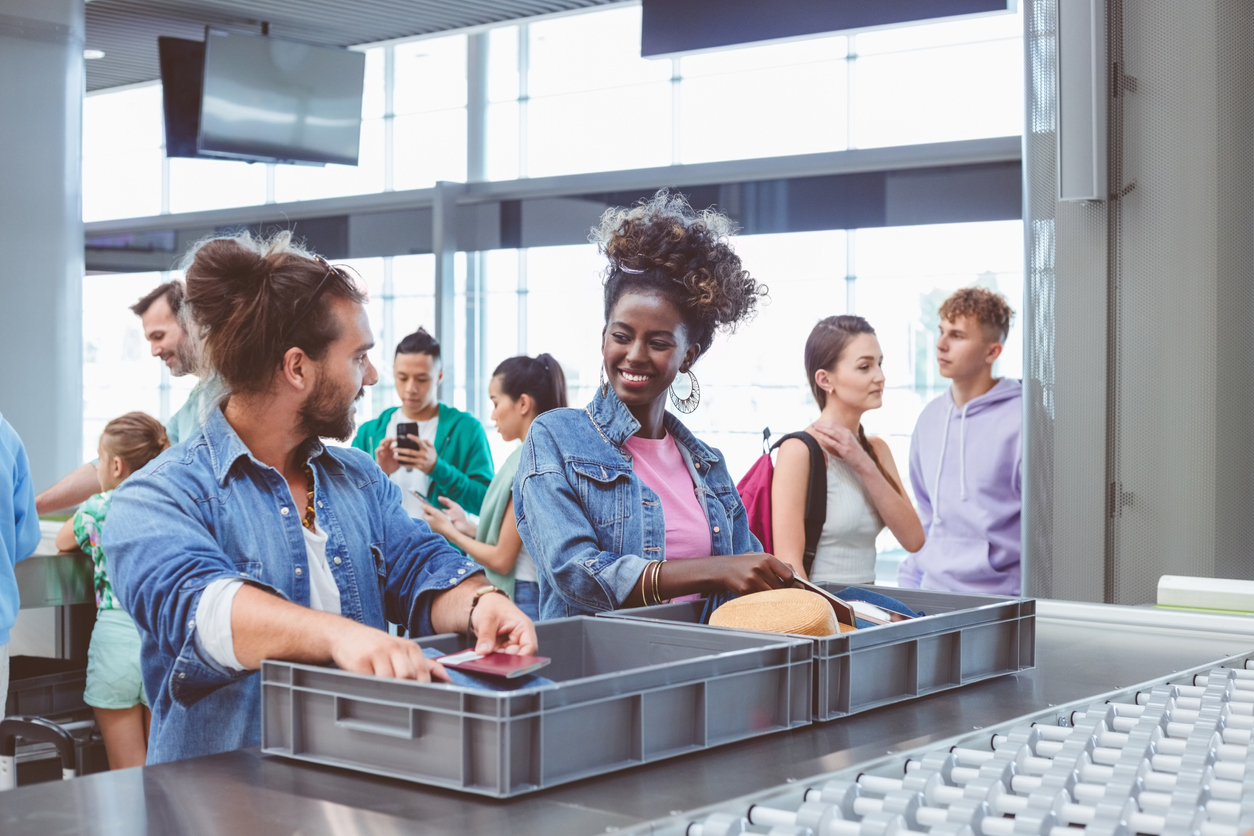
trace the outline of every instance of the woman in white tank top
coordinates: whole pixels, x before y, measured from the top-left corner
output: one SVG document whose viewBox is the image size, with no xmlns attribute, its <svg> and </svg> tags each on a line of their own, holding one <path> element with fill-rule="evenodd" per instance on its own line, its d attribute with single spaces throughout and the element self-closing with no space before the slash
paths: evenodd
<svg viewBox="0 0 1254 836">
<path fill-rule="evenodd" d="M 826 517 L 808 573 L 802 564 L 805 547 L 805 506 L 810 474 L 810 454 L 804 441 L 790 438 L 780 446 L 772 483 L 772 532 L 775 556 L 789 563 L 803 578 L 839 583 L 873 583 L 875 576 L 876 538 L 886 525 L 905 549 L 913 553 L 923 546 L 925 535 L 918 516 L 901 487 L 901 481 L 887 443 L 878 437 L 867 437 L 860 423 L 864 413 L 882 406 L 885 377 L 882 370 L 882 353 L 873 328 L 859 316 L 834 316 L 817 323 L 805 346 L 805 364 L 810 386 L 822 413 L 805 431 L 818 440 L 826 459 Z"/>
</svg>

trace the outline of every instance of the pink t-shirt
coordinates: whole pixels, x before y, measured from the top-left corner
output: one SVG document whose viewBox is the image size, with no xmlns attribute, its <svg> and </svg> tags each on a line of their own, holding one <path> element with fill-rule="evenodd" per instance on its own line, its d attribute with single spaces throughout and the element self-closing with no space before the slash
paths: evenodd
<svg viewBox="0 0 1254 836">
<path fill-rule="evenodd" d="M 634 435 L 625 441 L 624 447 L 633 455 L 633 471 L 660 498 L 665 522 L 665 555 L 667 560 L 709 556 L 712 549 L 711 533 L 706 515 L 696 495 L 693 480 L 686 464 L 673 438 L 667 433 L 662 439 L 649 439 Z M 674 600 L 696 600 L 700 595 L 689 595 Z"/>
</svg>

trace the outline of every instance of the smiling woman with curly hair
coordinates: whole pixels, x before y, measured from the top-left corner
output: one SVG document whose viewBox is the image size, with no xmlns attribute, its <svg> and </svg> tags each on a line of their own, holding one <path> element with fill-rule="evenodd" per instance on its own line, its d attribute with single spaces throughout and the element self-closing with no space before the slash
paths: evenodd
<svg viewBox="0 0 1254 836">
<path fill-rule="evenodd" d="M 547 619 L 723 592 L 739 594 L 781 587 L 793 574 L 787 565 L 765 553 L 747 527 L 745 510 L 720 454 L 694 437 L 666 407 L 668 399 L 680 413 L 695 410 L 701 395 L 692 367 L 711 346 L 717 330 L 730 331 L 751 318 L 767 289 L 750 276 L 729 243 L 731 222 L 716 210 L 694 211 L 682 196 L 663 191 L 631 208 L 607 210 L 590 237 L 605 256 L 602 384 L 592 402 L 583 409 L 554 410 L 537 418 L 527 439 L 514 489 L 514 506 L 520 533 L 540 572 L 540 616 Z"/>
</svg>

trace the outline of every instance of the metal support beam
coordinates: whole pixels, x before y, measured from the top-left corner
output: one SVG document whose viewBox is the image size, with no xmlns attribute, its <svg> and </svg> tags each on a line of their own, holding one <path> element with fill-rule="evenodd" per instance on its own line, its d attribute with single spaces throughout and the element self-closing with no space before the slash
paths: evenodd
<svg viewBox="0 0 1254 836">
<path fill-rule="evenodd" d="M 433 189 L 433 241 L 435 260 L 435 306 L 436 310 L 435 335 L 445 349 L 442 353 L 443 376 L 439 389 L 439 399 L 446 403 L 452 402 L 455 385 L 456 354 L 453 350 L 455 332 L 454 309 L 455 279 L 455 257 L 457 249 L 457 233 L 456 229 L 457 197 L 465 186 L 440 180 Z"/>
<path fill-rule="evenodd" d="M 487 136 L 486 125 L 489 45 L 487 31 L 468 35 L 467 45 L 467 182 L 479 182 L 486 179 Z"/>
</svg>

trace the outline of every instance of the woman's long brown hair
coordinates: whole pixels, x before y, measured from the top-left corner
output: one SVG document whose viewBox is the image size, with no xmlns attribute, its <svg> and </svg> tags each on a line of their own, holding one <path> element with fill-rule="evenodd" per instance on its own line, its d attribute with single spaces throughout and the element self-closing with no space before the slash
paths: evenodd
<svg viewBox="0 0 1254 836">
<path fill-rule="evenodd" d="M 816 373 L 820 370 L 833 371 L 846 347 L 856 336 L 867 334 L 874 336 L 875 332 L 869 322 L 859 316 L 842 315 L 825 318 L 814 327 L 805 344 L 804 357 L 806 371 L 813 396 L 821 409 L 825 407 L 827 393 L 817 384 Z M 863 426 L 859 424 L 857 435 L 858 441 L 887 481 L 900 495 L 905 495 L 901 486 L 886 470 L 866 435 Z"/>
</svg>

